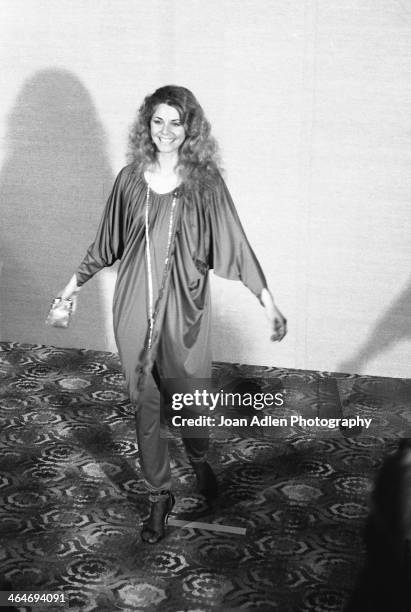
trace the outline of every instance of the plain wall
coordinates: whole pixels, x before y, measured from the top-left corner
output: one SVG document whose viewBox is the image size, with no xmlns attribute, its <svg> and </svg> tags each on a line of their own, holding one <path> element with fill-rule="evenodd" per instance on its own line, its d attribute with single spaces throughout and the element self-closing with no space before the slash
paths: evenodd
<svg viewBox="0 0 411 612">
<path fill-rule="evenodd" d="M 191 88 L 204 108 L 221 146 L 228 184 L 246 230 L 279 305 L 289 319 L 289 334 L 282 344 L 270 344 L 265 316 L 257 300 L 240 284 L 213 278 L 214 358 L 221 361 L 408 377 L 411 352 L 411 240 L 410 177 L 411 15 L 406 3 L 388 0 L 278 0 L 169 0 L 151 2 L 136 0 L 1 0 L 0 203 L 1 207 L 0 336 L 1 340 L 115 350 L 111 327 L 111 297 L 116 270 L 101 272 L 82 289 L 79 308 L 70 330 L 61 331 L 43 326 L 50 300 L 68 281 L 92 240 L 113 179 L 125 162 L 128 128 L 143 97 L 161 85 L 175 83 Z"/>
</svg>

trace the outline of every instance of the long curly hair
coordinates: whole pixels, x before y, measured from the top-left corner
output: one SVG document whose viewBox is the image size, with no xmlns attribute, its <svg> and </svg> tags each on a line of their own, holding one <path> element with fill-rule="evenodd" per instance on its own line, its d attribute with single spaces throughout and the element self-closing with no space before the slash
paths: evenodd
<svg viewBox="0 0 411 612">
<path fill-rule="evenodd" d="M 181 176 L 184 187 L 189 189 L 193 187 L 203 188 L 211 185 L 221 170 L 220 159 L 217 142 L 211 134 L 211 127 L 202 108 L 191 91 L 181 86 L 169 85 L 157 89 L 153 94 L 146 96 L 138 111 L 137 117 L 130 130 L 129 143 L 129 161 L 135 164 L 139 172 L 144 172 L 148 167 L 156 162 L 157 150 L 150 133 L 150 122 L 156 108 L 161 104 L 166 104 L 176 109 L 186 132 L 186 137 L 179 150 L 178 162 L 176 168 Z"/>
</svg>

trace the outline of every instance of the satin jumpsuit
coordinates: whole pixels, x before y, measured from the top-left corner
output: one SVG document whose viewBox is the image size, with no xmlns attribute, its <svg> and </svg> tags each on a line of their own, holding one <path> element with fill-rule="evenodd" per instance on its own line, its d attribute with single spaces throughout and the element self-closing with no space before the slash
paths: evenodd
<svg viewBox="0 0 411 612">
<path fill-rule="evenodd" d="M 148 218 L 153 289 L 156 307 L 152 348 L 147 349 L 148 307 L 148 280 L 146 250 L 145 218 L 148 186 L 144 177 L 133 165 L 128 165 L 118 174 L 101 219 L 96 236 L 76 272 L 77 284 L 81 286 L 101 269 L 120 260 L 113 302 L 113 321 L 115 337 L 130 399 L 135 407 L 136 431 L 141 469 L 149 490 L 154 493 L 172 487 L 167 437 L 161 433 L 159 379 L 211 379 L 210 319 L 211 315 L 209 270 L 226 279 L 241 281 L 259 298 L 266 285 L 265 277 L 244 232 L 225 182 L 220 175 L 207 188 L 175 190 L 161 195 L 149 189 Z M 208 447 L 208 437 L 182 438 L 190 461 L 204 460 Z M 169 262 L 165 264 L 173 197 L 177 200 Z"/>
</svg>

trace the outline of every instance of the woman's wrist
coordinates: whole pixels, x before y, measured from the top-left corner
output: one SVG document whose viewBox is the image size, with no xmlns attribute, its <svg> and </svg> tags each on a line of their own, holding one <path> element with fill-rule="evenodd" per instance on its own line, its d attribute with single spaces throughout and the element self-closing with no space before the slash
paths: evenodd
<svg viewBox="0 0 411 612">
<path fill-rule="evenodd" d="M 78 285 L 77 276 L 78 275 L 74 274 L 71 280 L 71 281 L 73 284 L 73 292 L 77 293 L 78 292 L 79 292 L 81 288 L 82 287 Z"/>
<path fill-rule="evenodd" d="M 260 301 L 264 308 L 265 308 L 267 315 L 272 313 L 274 316 L 275 308 L 275 304 L 271 293 L 268 288 L 264 288 L 261 293 L 260 296 Z"/>
<path fill-rule="evenodd" d="M 60 295 L 62 298 L 67 299 L 73 297 L 77 295 L 81 288 L 77 284 L 77 278 L 75 273 L 71 278 L 69 282 L 61 292 Z"/>
</svg>

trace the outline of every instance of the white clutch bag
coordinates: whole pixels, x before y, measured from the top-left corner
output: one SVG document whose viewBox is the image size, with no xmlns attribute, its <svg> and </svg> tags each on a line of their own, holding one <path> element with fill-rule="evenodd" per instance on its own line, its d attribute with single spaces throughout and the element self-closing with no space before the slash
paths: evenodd
<svg viewBox="0 0 411 612">
<path fill-rule="evenodd" d="M 53 299 L 45 324 L 61 328 L 66 328 L 69 326 L 70 318 L 73 312 L 73 300 L 69 298 L 65 299 L 58 297 Z"/>
</svg>

